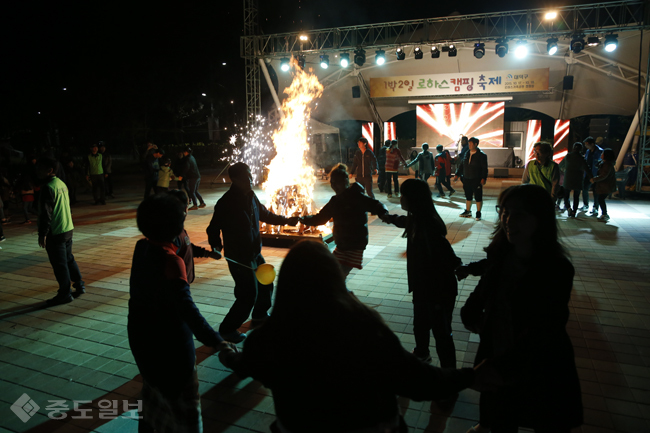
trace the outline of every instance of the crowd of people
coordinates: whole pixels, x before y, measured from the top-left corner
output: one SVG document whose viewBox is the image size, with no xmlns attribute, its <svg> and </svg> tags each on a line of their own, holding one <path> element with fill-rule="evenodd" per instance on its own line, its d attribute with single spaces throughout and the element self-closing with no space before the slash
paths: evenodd
<svg viewBox="0 0 650 433">
<path fill-rule="evenodd" d="M 206 205 L 198 190 L 200 175 L 190 148 L 186 148 L 173 164 L 157 146 L 150 144 L 143 158 L 145 196 L 138 208 L 136 224 L 145 237 L 136 243 L 131 270 L 128 330 L 130 348 L 143 378 L 141 431 L 201 431 L 200 401 L 193 337 L 218 352 L 222 363 L 242 377 L 253 377 L 272 390 L 277 416 L 273 432 L 403 432 L 408 430 L 398 409 L 396 397 L 452 403 L 460 391 L 468 387 L 480 391 L 480 419 L 470 433 L 511 433 L 524 426 L 538 432 L 566 432 L 582 423 L 581 395 L 571 342 L 566 331 L 574 269 L 558 238 L 557 221 L 558 203 L 563 202 L 570 216 L 576 216 L 579 192 L 594 184 L 594 208 L 607 217 L 606 195 L 611 191 L 614 155 L 611 149 L 599 149 L 590 137 L 585 141 L 587 156 L 580 155 L 582 143 L 576 143 L 561 167 L 553 161 L 546 143 L 535 144 L 535 159 L 526 166 L 522 185 L 506 188 L 497 199 L 498 218 L 483 260 L 464 265 L 447 239 L 447 226 L 437 211 L 427 179 L 434 174 L 440 198 L 445 185 L 451 196 L 451 157 L 440 145 L 435 156 L 423 145 L 423 151 L 406 163 L 395 142 L 387 142 L 376 157 L 362 138 L 350 172 L 340 163 L 328 175 L 334 195 L 317 214 L 287 217 L 273 214 L 256 198 L 250 168 L 242 162 L 229 166 L 230 188 L 217 202 L 206 232 L 210 249 L 194 246 L 183 226 L 189 211 Z M 403 228 L 406 241 L 408 290 L 412 294 L 414 347 L 409 353 L 380 317 L 346 288 L 346 277 L 353 268 L 361 269 L 368 240 L 368 213 L 376 215 L 385 223 Z M 46 250 L 60 289 L 47 306 L 66 304 L 85 293 L 86 287 L 72 252 L 73 225 L 70 209 L 74 194 L 59 176 L 60 166 L 54 159 L 45 157 L 32 162 L 37 188 L 23 190 L 38 202 L 38 244 Z M 260 281 L 255 272 L 264 262 L 259 222 L 275 225 L 320 225 L 332 219 L 336 249 L 331 253 L 324 244 L 306 240 L 294 246 L 283 261 L 273 304 L 274 282 Z M 225 258 L 234 283 L 234 302 L 216 331 L 202 315 L 191 297 L 190 285 L 194 279 L 193 257 Z M 478 147 L 478 138 L 464 139 L 453 180 L 462 179 L 467 206 L 461 216 L 471 216 L 472 201 L 476 201 L 476 218 L 481 219 L 482 189 L 487 178 L 487 157 Z M 481 279 L 460 310 L 460 319 L 467 330 L 479 334 L 480 341 L 473 368 L 458 368 L 452 328 L 459 282 L 471 274 Z M 111 168 L 100 146 L 92 145 L 85 174 L 92 183 L 95 204 L 104 204 Z M 372 175 L 380 168 L 380 191 L 398 196 L 405 215 L 393 215 L 372 193 Z M 405 180 L 400 187 L 396 174 L 400 164 L 418 166 L 418 178 Z M 439 367 L 431 366 L 430 335 L 434 338 Z M 306 399 L 302 395 L 308 382 L 319 390 Z M 250 317 L 252 332 L 239 332 Z M 288 334 L 301 344 L 285 344 Z M 176 180 L 178 189 L 170 190 L 170 182 Z M 356 174 L 357 183 L 350 183 L 350 174 Z M 574 193 L 572 209 L 569 202 L 570 190 Z"/>
</svg>

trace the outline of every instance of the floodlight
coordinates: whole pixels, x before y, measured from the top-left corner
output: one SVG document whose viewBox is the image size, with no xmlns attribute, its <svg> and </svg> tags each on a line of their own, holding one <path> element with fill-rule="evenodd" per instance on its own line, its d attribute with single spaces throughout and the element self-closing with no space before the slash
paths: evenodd
<svg viewBox="0 0 650 433">
<path fill-rule="evenodd" d="M 280 64 L 280 69 L 285 72 L 289 71 L 290 67 L 290 59 L 288 58 L 282 58 Z"/>
<path fill-rule="evenodd" d="M 432 46 L 431 49 L 431 57 L 434 58 L 439 58 L 440 56 L 440 51 L 436 46 Z"/>
<path fill-rule="evenodd" d="M 422 59 L 423 57 L 423 52 L 420 47 L 415 47 L 414 50 L 414 58 L 417 59 Z"/>
<path fill-rule="evenodd" d="M 596 36 L 591 36 L 587 38 L 587 45 L 590 46 L 598 46 L 600 43 L 599 38 Z"/>
<path fill-rule="evenodd" d="M 384 64 L 386 60 L 385 55 L 385 51 L 383 50 L 377 50 L 376 53 L 375 60 L 377 65 L 382 65 Z"/>
<path fill-rule="evenodd" d="M 501 58 L 505 57 L 505 56 L 508 52 L 508 47 L 507 40 L 504 38 L 496 40 L 495 50 L 495 54 L 496 54 Z"/>
<path fill-rule="evenodd" d="M 618 35 L 614 34 L 610 34 L 605 36 L 605 41 L 604 46 L 605 44 L 605 49 L 607 52 L 611 52 L 615 50 L 616 50 L 618 43 L 617 41 Z"/>
<path fill-rule="evenodd" d="M 404 60 L 405 58 L 405 53 L 403 49 L 401 48 L 397 48 L 396 51 L 396 56 L 397 60 Z"/>
<path fill-rule="evenodd" d="M 349 64 L 349 53 L 342 53 L 340 56 L 340 65 L 342 68 L 346 68 Z"/>
<path fill-rule="evenodd" d="M 572 51 L 576 54 L 577 54 L 583 50 L 585 43 L 584 38 L 580 35 L 574 35 L 571 41 L 570 46 L 571 51 Z"/>
<path fill-rule="evenodd" d="M 558 39 L 556 38 L 549 38 L 547 41 L 547 51 L 549 55 L 553 55 L 557 53 L 558 49 L 558 43 L 557 45 Z"/>
<path fill-rule="evenodd" d="M 547 12 L 544 17 L 547 20 L 554 20 L 556 17 L 557 19 L 557 12 L 555 11 L 549 11 L 551 12 Z"/>
<path fill-rule="evenodd" d="M 454 44 L 450 44 L 449 47 L 448 56 L 451 57 L 455 57 L 457 54 L 457 49 Z"/>
<path fill-rule="evenodd" d="M 527 56 L 528 52 L 528 48 L 526 42 L 524 41 L 519 41 L 515 49 L 515 55 L 516 57 L 521 59 Z"/>
<path fill-rule="evenodd" d="M 474 54 L 475 58 L 480 59 L 485 55 L 485 44 L 479 42 L 474 44 Z"/>
<path fill-rule="evenodd" d="M 354 51 L 354 63 L 361 67 L 363 66 L 366 60 L 366 55 L 365 51 L 361 48 L 358 49 Z"/>
<path fill-rule="evenodd" d="M 307 35 L 303 35 L 305 34 L 299 36 L 300 41 L 307 41 L 308 39 Z"/>
<path fill-rule="evenodd" d="M 321 68 L 326 69 L 329 67 L 329 56 L 324 54 L 320 56 L 320 64 Z"/>
</svg>

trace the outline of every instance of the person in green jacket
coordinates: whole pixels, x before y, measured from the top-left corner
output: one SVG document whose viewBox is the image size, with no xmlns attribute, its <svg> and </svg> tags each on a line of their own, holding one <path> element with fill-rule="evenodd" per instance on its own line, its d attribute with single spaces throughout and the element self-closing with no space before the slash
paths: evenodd
<svg viewBox="0 0 650 433">
<path fill-rule="evenodd" d="M 55 297 L 46 301 L 47 306 L 51 306 L 68 303 L 85 292 L 85 285 L 78 266 L 72 253 L 73 226 L 67 187 L 64 182 L 55 176 L 58 162 L 51 158 L 43 157 L 37 163 L 37 176 L 45 182 L 41 190 L 39 199 L 38 232 L 38 243 L 40 247 L 45 249 L 59 286 L 58 293 Z M 71 282 L 75 289 L 74 294 L 71 290 Z"/>
<path fill-rule="evenodd" d="M 104 180 L 107 175 L 104 171 L 103 157 L 101 153 L 99 153 L 97 143 L 90 144 L 91 153 L 87 157 L 87 180 L 92 183 L 92 188 L 94 201 L 93 205 L 105 205 L 105 191 Z"/>
<path fill-rule="evenodd" d="M 536 159 L 530 161 L 526 166 L 522 178 L 522 183 L 543 186 L 549 193 L 555 201 L 559 197 L 560 175 L 559 165 L 553 161 L 552 157 L 553 153 L 552 147 L 549 143 L 543 142 L 534 143 L 533 150 Z"/>
</svg>

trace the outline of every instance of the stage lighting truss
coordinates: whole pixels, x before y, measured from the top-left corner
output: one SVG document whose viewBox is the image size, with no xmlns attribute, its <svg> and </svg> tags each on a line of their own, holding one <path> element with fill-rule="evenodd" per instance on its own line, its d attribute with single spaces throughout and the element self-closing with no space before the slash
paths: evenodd
<svg viewBox="0 0 650 433">
<path fill-rule="evenodd" d="M 422 59 L 423 57 L 423 52 L 420 47 L 415 47 L 414 50 L 414 58 L 417 59 Z"/>
<path fill-rule="evenodd" d="M 280 62 L 280 69 L 284 72 L 285 72 L 289 71 L 290 67 L 290 59 L 288 58 L 282 58 Z"/>
<path fill-rule="evenodd" d="M 297 58 L 298 66 L 302 69 L 304 70 L 305 64 L 305 56 L 303 55 L 298 55 Z"/>
<path fill-rule="evenodd" d="M 448 51 L 448 55 L 449 57 L 453 57 L 457 56 L 457 49 L 455 45 L 450 43 Z"/>
<path fill-rule="evenodd" d="M 528 53 L 528 47 L 526 41 L 522 40 L 519 40 L 515 48 L 515 56 L 520 59 L 522 59 L 526 57 Z"/>
<path fill-rule="evenodd" d="M 375 57 L 375 61 L 377 65 L 382 65 L 384 64 L 386 60 L 385 55 L 385 51 L 383 50 L 377 50 L 376 53 Z"/>
<path fill-rule="evenodd" d="M 606 52 L 612 52 L 617 49 L 618 41 L 617 43 L 618 35 L 616 34 L 609 34 L 605 36 L 604 48 L 605 47 Z"/>
<path fill-rule="evenodd" d="M 396 49 L 396 56 L 397 60 L 404 60 L 405 58 L 405 53 L 403 49 L 403 48 L 400 47 Z"/>
<path fill-rule="evenodd" d="M 507 39 L 503 38 L 496 40 L 495 50 L 495 54 L 502 58 L 508 53 L 508 48 Z"/>
<path fill-rule="evenodd" d="M 599 45 L 600 43 L 598 36 L 591 36 L 587 38 L 587 46 L 594 47 Z"/>
<path fill-rule="evenodd" d="M 350 57 L 349 53 L 341 53 L 339 62 L 341 67 L 346 69 L 350 62 Z"/>
<path fill-rule="evenodd" d="M 474 44 L 474 49 L 473 53 L 475 58 L 480 59 L 484 57 L 485 53 L 485 44 L 480 42 Z"/>
<path fill-rule="evenodd" d="M 547 41 L 547 52 L 549 55 L 553 55 L 557 53 L 558 49 L 558 43 L 557 45 L 558 39 L 556 38 L 549 38 Z"/>
<path fill-rule="evenodd" d="M 439 58 L 440 56 L 440 51 L 437 46 L 432 46 L 431 49 L 431 58 Z"/>
<path fill-rule="evenodd" d="M 366 60 L 366 52 L 362 48 L 358 48 L 354 53 L 354 63 L 360 67 L 362 67 L 364 64 Z"/>
<path fill-rule="evenodd" d="M 329 55 L 325 55 L 325 54 L 320 56 L 320 64 L 321 68 L 326 69 L 329 67 Z"/>
<path fill-rule="evenodd" d="M 583 50 L 585 43 L 584 39 L 582 35 L 574 35 L 570 43 L 570 49 L 576 54 L 580 53 Z"/>
</svg>

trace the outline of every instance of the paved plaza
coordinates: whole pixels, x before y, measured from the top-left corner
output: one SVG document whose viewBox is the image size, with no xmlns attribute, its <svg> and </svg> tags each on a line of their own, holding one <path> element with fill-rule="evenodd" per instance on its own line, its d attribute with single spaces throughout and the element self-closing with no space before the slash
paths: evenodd
<svg viewBox="0 0 650 433">
<path fill-rule="evenodd" d="M 140 176 L 123 179 L 106 206 L 91 206 L 90 194 L 80 195 L 80 203 L 72 208 L 75 227 L 73 251 L 86 283 L 87 293 L 70 304 L 44 309 L 44 301 L 55 294 L 57 286 L 45 252 L 38 247 L 36 225 L 20 225 L 21 218 L 14 208 L 14 223 L 4 226 L 6 239 L 0 247 L 0 432 L 137 432 L 137 422 L 133 418 L 141 383 L 128 343 L 126 326 L 131 258 L 135 243 L 141 236 L 134 222 L 142 188 Z M 568 330 L 573 342 L 583 393 L 585 424 L 576 433 L 650 432 L 650 200 L 608 200 L 610 222 L 604 223 L 580 213 L 576 220 L 559 215 L 562 238 L 576 269 Z M 409 351 L 414 347 L 411 298 L 407 288 L 405 243 L 401 230 L 370 217 L 370 243 L 364 257 L 364 269 L 351 272 L 347 286 L 364 302 L 378 311 Z M 275 417 L 271 392 L 252 379 L 241 380 L 221 364 L 216 355 L 196 342 L 204 428 L 205 432 L 267 432 Z M 483 258 L 496 217 L 495 204 L 500 191 L 519 182 L 515 179 L 489 179 L 486 187 L 482 222 L 458 217 L 465 204 L 460 182 L 455 185 L 459 192 L 451 199 L 436 199 L 437 209 L 449 227 L 448 239 L 465 263 Z M 478 418 L 478 392 L 464 390 L 453 407 L 442 409 L 435 403 L 400 399 L 400 405 L 411 432 L 465 432 Z M 196 279 L 192 286 L 193 297 L 203 315 L 216 329 L 233 301 L 233 282 L 224 260 L 196 259 Z M 213 205 L 229 187 L 222 183 L 210 186 L 210 176 L 204 176 L 201 191 L 209 207 L 188 213 L 186 228 L 195 244 L 207 247 L 206 228 L 211 218 Z M 453 328 L 459 366 L 471 366 L 478 344 L 478 336 L 463 329 L 458 311 L 479 280 L 471 277 L 460 283 Z M 278 270 L 288 250 L 264 247 L 263 254 Z M 322 207 L 333 193 L 327 181 L 318 181 L 316 203 Z M 398 199 L 376 194 L 392 213 L 402 213 Z M 305 382 L 304 397 L 320 392 Z M 264 204 L 264 193 L 257 191 Z M 301 344 L 289 339 L 286 344 Z"/>
</svg>

